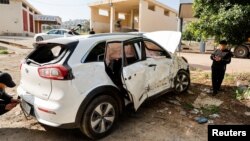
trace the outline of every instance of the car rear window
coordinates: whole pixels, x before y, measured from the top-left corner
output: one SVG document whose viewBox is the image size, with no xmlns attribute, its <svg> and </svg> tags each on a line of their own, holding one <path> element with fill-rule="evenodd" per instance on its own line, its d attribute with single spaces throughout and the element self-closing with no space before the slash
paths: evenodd
<svg viewBox="0 0 250 141">
<path fill-rule="evenodd" d="M 29 60 L 35 61 L 35 62 L 40 64 L 47 63 L 55 63 L 61 60 L 66 53 L 67 52 L 67 48 L 63 45 L 53 44 L 42 44 L 44 45 L 39 45 L 28 57 Z"/>
</svg>

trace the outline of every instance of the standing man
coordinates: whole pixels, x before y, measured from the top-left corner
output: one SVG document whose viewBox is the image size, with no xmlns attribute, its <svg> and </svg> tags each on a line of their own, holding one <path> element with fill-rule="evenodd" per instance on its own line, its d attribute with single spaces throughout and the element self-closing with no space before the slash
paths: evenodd
<svg viewBox="0 0 250 141">
<path fill-rule="evenodd" d="M 93 28 L 92 27 L 89 33 L 90 34 L 95 34 L 95 32 Z"/>
<path fill-rule="evenodd" d="M 0 72 L 0 115 L 1 115 L 9 111 L 15 107 L 19 102 L 19 100 L 15 99 L 6 93 L 5 90 L 6 87 L 10 87 L 11 88 L 16 86 L 16 85 L 13 81 L 11 77 L 8 73 L 4 73 Z"/>
<path fill-rule="evenodd" d="M 215 96 L 218 92 L 219 91 L 224 78 L 225 73 L 226 69 L 226 65 L 230 63 L 231 61 L 231 57 L 233 56 L 230 50 L 227 49 L 227 42 L 224 40 L 223 40 L 219 42 L 219 47 L 212 53 L 210 57 L 213 61 L 211 69 L 212 69 L 212 82 L 213 94 L 211 95 Z"/>
</svg>

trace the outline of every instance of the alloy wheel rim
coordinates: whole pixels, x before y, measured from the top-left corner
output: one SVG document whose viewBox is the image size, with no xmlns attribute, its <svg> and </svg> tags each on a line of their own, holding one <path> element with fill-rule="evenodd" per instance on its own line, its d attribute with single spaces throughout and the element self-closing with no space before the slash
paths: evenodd
<svg viewBox="0 0 250 141">
<path fill-rule="evenodd" d="M 115 111 L 113 105 L 112 105 L 109 103 L 101 103 L 95 108 L 91 116 L 91 128 L 92 128 L 94 132 L 99 133 L 103 133 L 110 129 L 113 124 L 115 117 Z"/>
<path fill-rule="evenodd" d="M 242 50 L 239 50 L 239 53 L 242 57 L 245 53 L 245 50 L 244 49 L 240 49 Z"/>
<path fill-rule="evenodd" d="M 182 92 L 183 91 L 188 87 L 189 83 L 188 77 L 184 74 L 179 74 L 177 77 L 176 81 L 176 85 L 175 89 L 179 92 Z"/>
</svg>

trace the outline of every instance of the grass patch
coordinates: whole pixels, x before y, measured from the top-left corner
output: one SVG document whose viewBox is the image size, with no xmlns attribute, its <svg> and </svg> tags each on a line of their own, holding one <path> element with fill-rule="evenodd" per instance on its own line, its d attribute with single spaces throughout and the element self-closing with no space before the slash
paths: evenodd
<svg viewBox="0 0 250 141">
<path fill-rule="evenodd" d="M 250 73 L 249 72 L 247 73 L 240 73 L 235 75 L 236 79 L 236 80 L 240 80 L 245 81 L 243 80 L 248 80 L 249 83 L 250 81 Z"/>
<path fill-rule="evenodd" d="M 242 88 L 237 88 L 236 91 L 236 99 L 239 100 L 250 99 L 250 87 L 244 89 Z"/>
<path fill-rule="evenodd" d="M 229 75 L 231 74 L 226 73 L 224 78 L 226 82 L 227 81 L 231 82 L 235 80 L 235 79 L 234 75 Z"/>
<path fill-rule="evenodd" d="M 0 54 L 7 54 L 10 53 L 6 50 L 0 50 Z"/>
<path fill-rule="evenodd" d="M 190 103 L 185 103 L 182 105 L 185 110 L 191 110 L 195 107 Z"/>
<path fill-rule="evenodd" d="M 203 73 L 202 76 L 203 79 L 210 79 L 211 78 L 211 74 L 209 73 Z"/>
<path fill-rule="evenodd" d="M 203 113 L 203 114 L 205 117 L 209 117 L 209 115 L 216 114 L 220 113 L 219 112 L 219 107 L 214 105 L 211 105 L 207 107 L 202 107 L 201 109 Z"/>
</svg>

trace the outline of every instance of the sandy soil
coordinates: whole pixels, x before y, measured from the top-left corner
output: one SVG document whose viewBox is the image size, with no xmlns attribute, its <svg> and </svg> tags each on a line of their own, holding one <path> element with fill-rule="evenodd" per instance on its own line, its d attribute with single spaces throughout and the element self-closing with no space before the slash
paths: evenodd
<svg viewBox="0 0 250 141">
<path fill-rule="evenodd" d="M 192 79 L 192 83 L 189 92 L 179 95 L 175 95 L 170 93 L 144 103 L 136 113 L 124 112 L 119 121 L 112 134 L 101 140 L 106 141 L 126 140 L 161 141 L 207 141 L 207 124 L 250 124 L 250 118 L 243 113 L 250 112 L 250 108 L 245 105 L 250 101 L 239 101 L 234 98 L 235 82 L 234 80 L 225 81 L 223 88 L 227 91 L 222 92 L 217 96 L 213 97 L 205 93 L 205 90 L 209 89 L 211 84 L 209 75 L 200 71 L 192 71 L 191 75 Z M 56 140 L 65 141 L 74 141 L 89 140 L 77 129 L 63 129 L 48 127 L 40 124 L 33 118 L 26 119 L 18 105 L 17 107 L 4 115 L 0 116 L 0 141 L 58 141 Z M 216 112 L 220 117 L 216 118 L 209 118 L 209 123 L 200 124 L 195 121 L 196 117 L 204 116 L 208 117 L 215 111 L 197 108 L 198 113 L 194 113 L 193 104 L 200 95 L 203 98 L 207 98 L 211 100 L 216 99 L 224 102 L 219 106 L 217 107 Z M 0 55 L 0 61 L 1 71 L 9 72 L 13 77 L 15 82 L 19 83 L 20 76 L 19 71 L 19 63 L 27 54 L 22 54 Z M 6 90 L 16 98 L 16 88 Z"/>
</svg>

